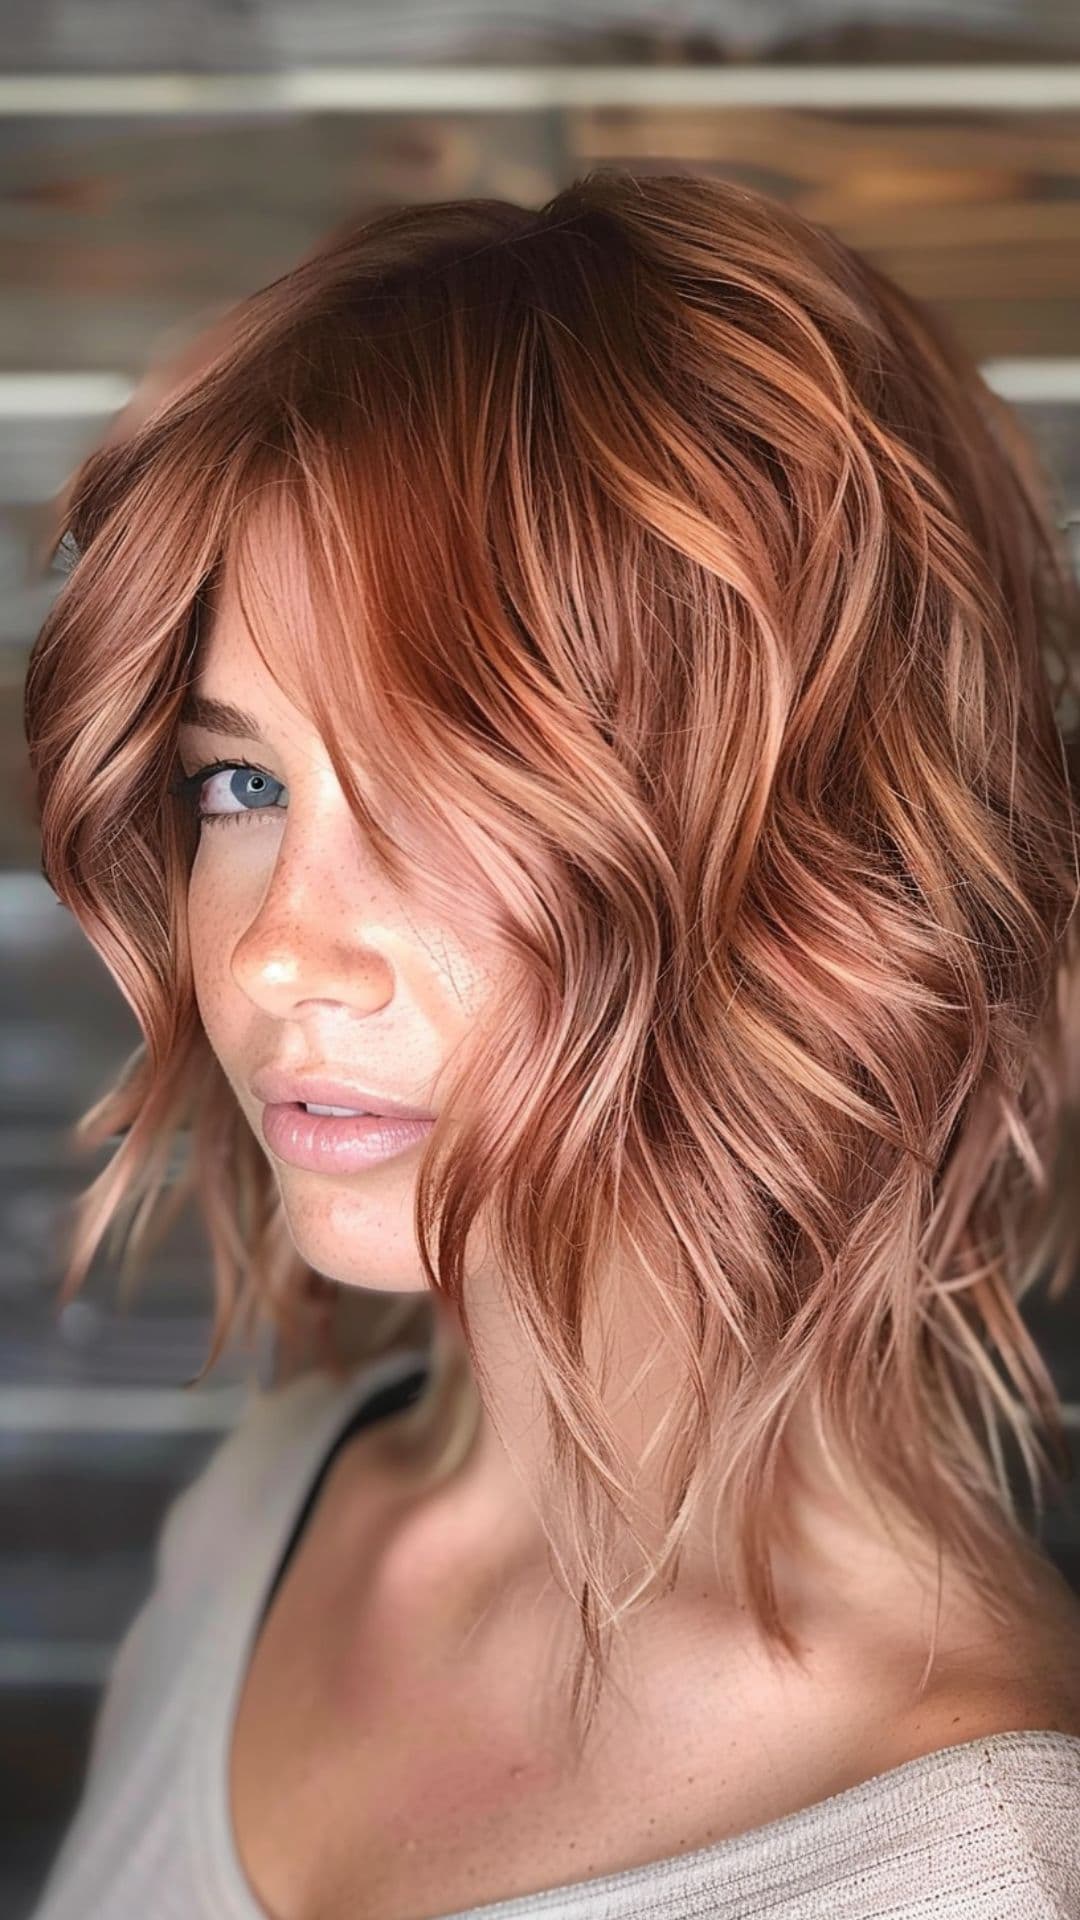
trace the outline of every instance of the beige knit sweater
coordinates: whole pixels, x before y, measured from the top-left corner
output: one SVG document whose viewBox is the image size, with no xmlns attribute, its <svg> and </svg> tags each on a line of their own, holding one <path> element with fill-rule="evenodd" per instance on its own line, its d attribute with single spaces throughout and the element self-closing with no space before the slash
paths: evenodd
<svg viewBox="0 0 1080 1920">
<path fill-rule="evenodd" d="M 244 1415 L 166 1514 L 158 1542 L 155 1585 L 122 1640 L 98 1711 L 84 1792 L 30 1920 L 269 1920 L 243 1875 L 229 1823 L 227 1773 L 233 1715 L 266 1598 L 296 1517 L 333 1441 L 366 1395 L 414 1370 L 426 1355 L 414 1350 L 360 1366 L 344 1384 L 315 1369 L 270 1389 L 253 1388 Z M 1027 1731 L 979 1738 L 908 1762 L 794 1814 L 714 1845 L 649 1865 L 471 1909 L 467 1920 L 690 1920 L 951 1920 L 1080 1920 L 1080 1737 Z"/>
</svg>

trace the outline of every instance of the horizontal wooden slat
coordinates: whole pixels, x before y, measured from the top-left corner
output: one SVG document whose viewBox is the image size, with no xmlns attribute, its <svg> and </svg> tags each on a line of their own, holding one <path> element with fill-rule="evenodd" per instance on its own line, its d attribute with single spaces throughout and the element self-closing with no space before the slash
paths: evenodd
<svg viewBox="0 0 1080 1920">
<path fill-rule="evenodd" d="M 292 66 L 264 72 L 10 73 L 0 75 L 0 114 L 7 118 L 243 114 L 535 111 L 556 108 L 657 108 L 802 107 L 824 109 L 933 109 L 1047 113 L 1080 105 L 1080 63 L 902 65 L 737 63 L 730 65 L 521 65 L 497 64 Z"/>
</svg>

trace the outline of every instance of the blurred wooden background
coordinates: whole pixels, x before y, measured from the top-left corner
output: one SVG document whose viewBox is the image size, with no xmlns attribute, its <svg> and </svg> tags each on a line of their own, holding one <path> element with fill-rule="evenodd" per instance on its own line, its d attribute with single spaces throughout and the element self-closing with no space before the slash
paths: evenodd
<svg viewBox="0 0 1080 1920">
<path fill-rule="evenodd" d="M 0 1913 L 23 1917 L 78 1797 L 89 1729 L 113 1649 L 146 1590 L 160 1515 L 243 1409 L 246 1363 L 231 1353 L 197 1394 L 181 1391 L 203 1359 L 211 1309 L 205 1249 L 196 1220 L 181 1220 L 138 1295 L 125 1309 L 106 1259 L 62 1317 L 54 1314 L 63 1208 L 92 1169 L 71 1166 L 62 1137 L 139 1038 L 110 978 L 43 880 L 26 794 L 20 702 L 26 652 L 52 591 L 28 576 L 32 519 L 164 338 L 282 271 L 329 225 L 368 203 L 486 193 L 537 203 L 588 166 L 690 167 L 761 186 L 829 224 L 947 318 L 1031 425 L 1057 489 L 1062 520 L 1080 526 L 1080 14 L 1057 0 L 984 0 L 968 5 L 703 3 L 678 7 L 586 0 L 575 6 L 430 4 L 134 4 L 132 0 L 47 0 L 8 7 L 0 69 L 0 783 L 0 948 L 6 989 L 0 1014 L 0 1503 Z M 1077 1424 L 1080 1419 L 1080 1301 L 1054 1313 L 1033 1305 L 1031 1319 Z M 1073 1499 L 1047 1516 L 1046 1545 L 1080 1588 L 1080 1513 Z"/>
</svg>

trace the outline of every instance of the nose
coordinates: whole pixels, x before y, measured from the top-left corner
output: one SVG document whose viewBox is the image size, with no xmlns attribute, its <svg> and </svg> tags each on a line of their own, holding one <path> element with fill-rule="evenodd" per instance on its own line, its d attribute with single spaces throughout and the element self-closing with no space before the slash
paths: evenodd
<svg viewBox="0 0 1080 1920">
<path fill-rule="evenodd" d="M 348 1008 L 359 1014 L 377 1011 L 394 997 L 395 957 L 402 950 L 383 882 L 346 842 L 354 837 L 330 827 L 315 846 L 312 835 L 304 848 L 286 832 L 279 844 L 275 864 L 258 909 L 236 939 L 230 961 L 233 981 L 255 1006 L 277 1021 L 295 1020 L 313 1008 Z"/>
</svg>

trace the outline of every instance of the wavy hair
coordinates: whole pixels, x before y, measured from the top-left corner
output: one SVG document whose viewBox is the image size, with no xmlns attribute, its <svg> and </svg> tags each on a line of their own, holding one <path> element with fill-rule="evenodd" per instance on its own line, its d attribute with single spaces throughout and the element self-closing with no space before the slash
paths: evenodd
<svg viewBox="0 0 1080 1920">
<path fill-rule="evenodd" d="M 515 1001 L 476 1033 L 418 1169 L 414 1225 L 430 1292 L 403 1303 L 408 1326 L 446 1301 L 469 1339 L 465 1241 L 482 1215 L 542 1384 L 582 1633 L 572 1701 L 592 1718 L 617 1618 L 611 1568 L 634 1488 L 581 1339 L 605 1276 L 634 1269 L 683 1380 L 663 1424 L 670 1528 L 643 1597 L 671 1575 L 708 1471 L 748 1602 L 769 1646 L 795 1653 L 773 1584 L 777 1470 L 797 1396 L 866 1477 L 957 1557 L 993 1606 L 1037 1551 L 1017 1513 L 1005 1445 L 1018 1449 L 1034 1492 L 1069 1460 L 1056 1388 L 1018 1309 L 1037 1280 L 1058 1299 L 1077 1259 L 1078 1217 L 1067 1207 L 1061 1164 L 1076 1100 L 1077 787 L 1063 716 L 1074 690 L 1077 593 L 1033 457 L 1011 414 L 928 314 L 839 240 L 769 198 L 702 177 L 603 168 L 575 180 L 537 211 L 492 198 L 383 208 L 347 224 L 158 368 L 66 487 L 44 546 L 71 562 L 31 653 L 24 705 L 46 873 L 133 1007 L 145 1042 L 76 1130 L 81 1143 L 120 1142 L 79 1202 L 64 1297 L 80 1285 L 105 1231 L 124 1221 L 126 1271 L 188 1197 L 208 1223 L 217 1305 L 208 1368 L 231 1327 L 272 1319 L 290 1340 L 332 1294 L 290 1245 L 272 1174 L 198 1021 L 184 916 L 194 831 L 171 791 L 179 713 L 222 567 L 236 559 L 259 652 L 310 713 L 383 872 L 499 943 L 513 964 Z M 311 615 L 284 619 L 255 562 L 272 547 L 301 557 Z M 443 1365 L 455 1406 L 467 1431 L 480 1405 L 474 1369 Z M 398 1301 L 372 1303 L 372 1351 L 402 1330 Z M 166 1178 L 177 1135 L 190 1141 L 185 1177 Z"/>
</svg>

